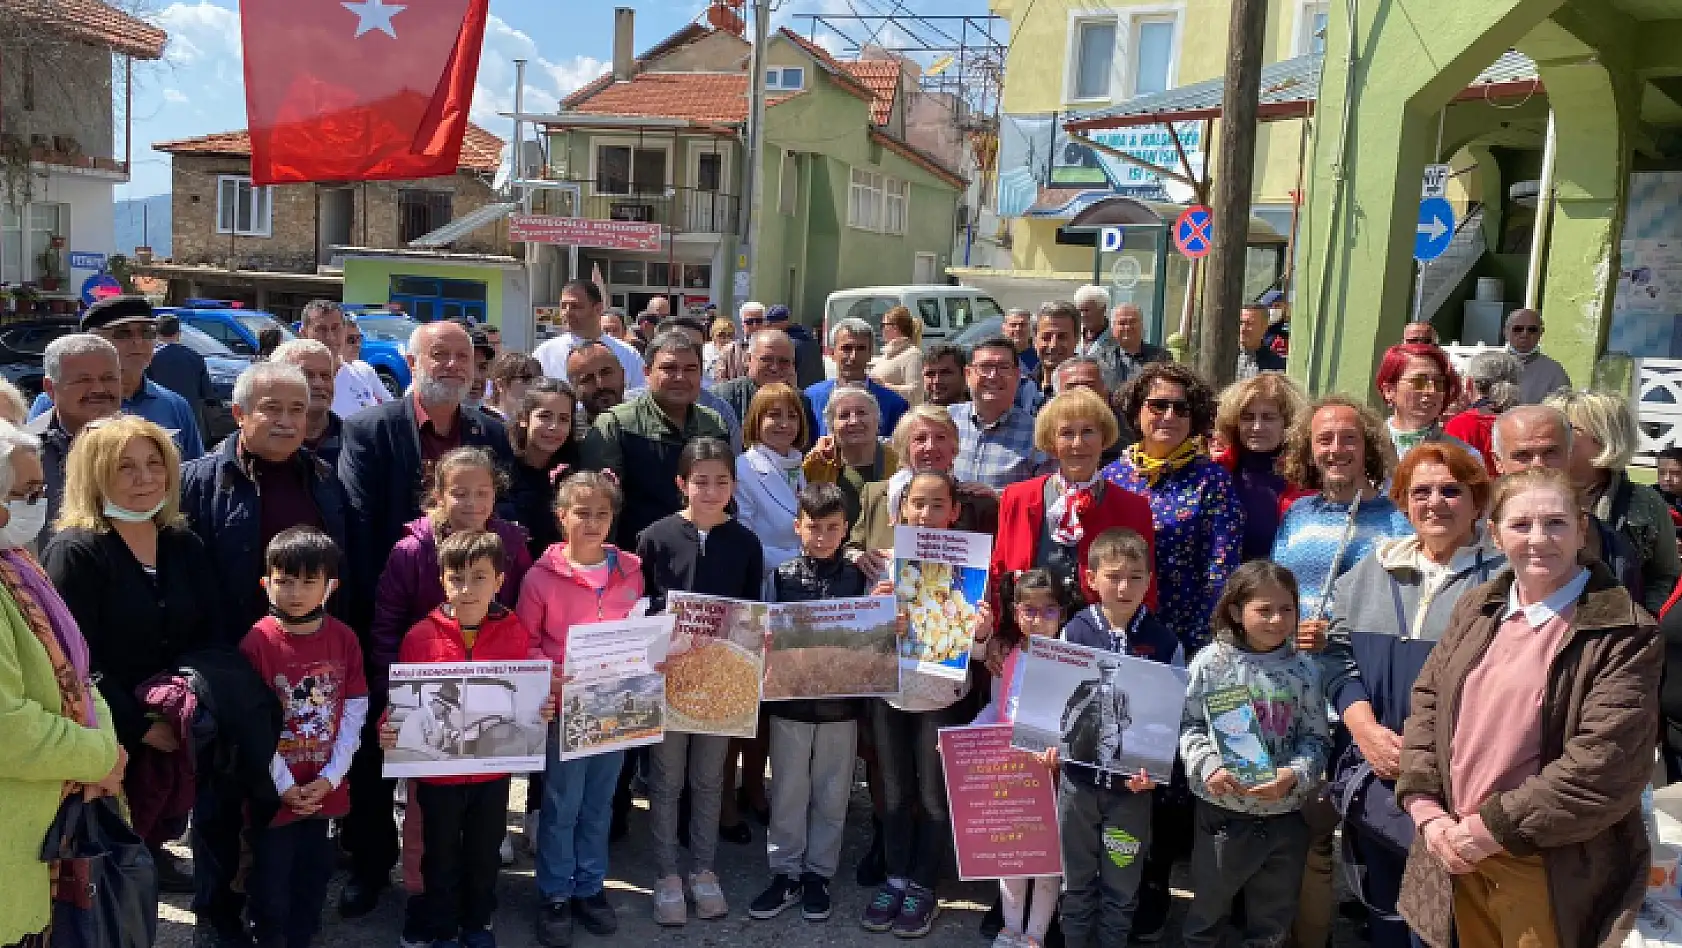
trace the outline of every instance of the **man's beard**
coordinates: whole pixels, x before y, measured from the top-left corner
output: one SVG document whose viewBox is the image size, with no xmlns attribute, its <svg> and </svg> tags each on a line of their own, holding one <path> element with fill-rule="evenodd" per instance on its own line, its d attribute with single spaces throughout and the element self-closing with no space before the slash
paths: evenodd
<svg viewBox="0 0 1682 948">
<path fill-rule="evenodd" d="M 585 399 L 584 403 L 591 419 L 623 402 L 623 396 L 621 392 L 603 388 L 597 390 Z"/>
<path fill-rule="evenodd" d="M 415 380 L 415 389 L 423 404 L 460 404 L 464 402 L 471 388 L 470 383 L 448 381 L 428 378 Z"/>
</svg>

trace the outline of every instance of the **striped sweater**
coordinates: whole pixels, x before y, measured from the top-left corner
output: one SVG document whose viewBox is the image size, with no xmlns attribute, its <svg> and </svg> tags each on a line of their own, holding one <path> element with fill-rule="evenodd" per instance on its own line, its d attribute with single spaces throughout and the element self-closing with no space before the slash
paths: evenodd
<svg viewBox="0 0 1682 948">
<path fill-rule="evenodd" d="M 1331 617 L 1330 583 L 1371 553 L 1378 541 L 1389 538 L 1411 536 L 1414 531 L 1404 514 L 1386 497 L 1378 495 L 1361 502 L 1353 532 L 1340 558 L 1337 553 L 1349 520 L 1350 505 L 1329 502 L 1317 494 L 1301 498 L 1293 503 L 1282 518 L 1272 551 L 1272 560 L 1290 570 L 1298 581 L 1302 618 Z"/>
</svg>

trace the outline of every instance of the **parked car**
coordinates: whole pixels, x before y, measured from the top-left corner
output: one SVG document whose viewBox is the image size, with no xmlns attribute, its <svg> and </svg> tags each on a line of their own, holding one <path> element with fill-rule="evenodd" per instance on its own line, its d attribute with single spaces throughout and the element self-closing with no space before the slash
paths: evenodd
<svg viewBox="0 0 1682 948">
<path fill-rule="evenodd" d="M 1002 315 L 977 321 L 972 323 L 960 333 L 946 340 L 948 344 L 956 345 L 968 350 L 983 340 L 1002 335 Z"/>
<path fill-rule="evenodd" d="M 158 308 L 158 315 L 176 315 L 182 324 L 197 329 L 224 345 L 236 355 L 255 358 L 261 350 L 259 337 L 264 330 L 275 329 L 282 333 L 282 342 L 296 337 L 293 332 L 267 312 L 236 307 L 221 301 L 194 299 L 187 306 Z"/>
<path fill-rule="evenodd" d="M 351 314 L 352 320 L 364 335 L 360 359 L 373 367 L 386 388 L 394 397 L 399 396 L 409 387 L 411 374 L 407 359 L 409 337 L 422 324 L 406 317 L 388 314 L 382 311 L 371 311 L 360 314 Z"/>
<path fill-rule="evenodd" d="M 237 355 L 228 347 L 198 329 L 184 325 L 181 332 L 180 342 L 204 358 L 217 401 L 215 405 L 207 405 L 205 409 L 206 431 L 200 434 L 207 449 L 219 443 L 236 429 L 237 425 L 232 416 L 233 388 L 238 376 L 253 362 L 251 358 Z"/>
<path fill-rule="evenodd" d="M 858 288 L 834 292 L 826 300 L 823 325 L 823 343 L 827 352 L 831 326 L 845 318 L 862 318 L 880 333 L 882 315 L 891 308 L 903 305 L 922 320 L 924 345 L 944 341 L 962 331 L 975 321 L 1003 315 L 1003 308 L 989 295 L 973 287 L 941 285 L 903 285 Z"/>
</svg>

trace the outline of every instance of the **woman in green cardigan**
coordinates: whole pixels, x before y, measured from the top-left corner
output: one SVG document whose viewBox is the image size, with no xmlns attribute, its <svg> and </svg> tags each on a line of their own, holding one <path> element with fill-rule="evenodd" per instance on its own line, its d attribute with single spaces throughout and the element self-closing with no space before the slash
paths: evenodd
<svg viewBox="0 0 1682 948">
<path fill-rule="evenodd" d="M 4 422 L 0 422 L 0 607 L 0 734 L 0 811 L 0 881 L 0 945 L 39 945 L 50 920 L 50 866 L 38 860 L 43 841 L 62 800 L 77 791 L 90 798 L 119 792 L 126 759 L 117 742 L 108 710 L 89 681 L 87 648 L 72 616 L 27 548 L 46 521 L 45 483 L 37 439 Z"/>
</svg>

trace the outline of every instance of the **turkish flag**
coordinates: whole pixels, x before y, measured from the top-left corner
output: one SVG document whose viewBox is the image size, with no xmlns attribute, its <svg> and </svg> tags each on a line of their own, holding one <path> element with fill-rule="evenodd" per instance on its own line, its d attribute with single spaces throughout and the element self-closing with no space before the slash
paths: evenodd
<svg viewBox="0 0 1682 948">
<path fill-rule="evenodd" d="M 426 178 L 455 173 L 469 114 L 490 0 L 241 0 L 245 79 L 253 182 L 260 185 L 295 182 Z"/>
</svg>

